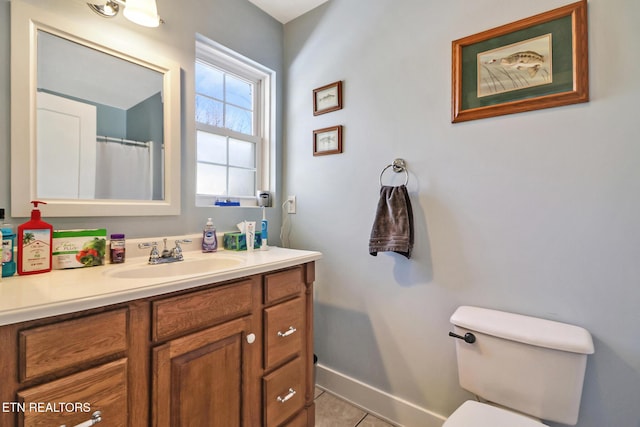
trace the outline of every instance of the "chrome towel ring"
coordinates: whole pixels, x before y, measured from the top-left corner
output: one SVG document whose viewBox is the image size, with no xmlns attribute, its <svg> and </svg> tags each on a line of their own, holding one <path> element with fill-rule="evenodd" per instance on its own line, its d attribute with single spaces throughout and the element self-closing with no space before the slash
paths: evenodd
<svg viewBox="0 0 640 427">
<path fill-rule="evenodd" d="M 382 179 L 383 175 L 387 169 L 392 168 L 395 173 L 399 173 L 404 172 L 405 174 L 405 180 L 404 185 L 406 186 L 408 182 L 409 176 L 406 165 L 406 160 L 399 158 L 394 160 L 392 164 L 387 165 L 382 171 L 379 178 L 379 182 L 382 187 Z"/>
</svg>

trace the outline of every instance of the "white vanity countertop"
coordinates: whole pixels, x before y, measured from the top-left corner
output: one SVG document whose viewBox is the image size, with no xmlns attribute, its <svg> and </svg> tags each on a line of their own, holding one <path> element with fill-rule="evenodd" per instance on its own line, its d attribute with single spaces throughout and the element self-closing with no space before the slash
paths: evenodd
<svg viewBox="0 0 640 427">
<path fill-rule="evenodd" d="M 181 264 L 186 267 L 190 261 L 198 265 L 194 273 L 156 277 L 147 277 L 142 273 L 140 278 L 122 278 L 121 274 L 127 270 L 158 269 L 168 265 L 148 265 L 146 257 L 127 258 L 125 263 L 65 270 L 54 270 L 48 273 L 22 276 L 4 277 L 0 283 L 0 325 L 4 325 L 109 305 L 224 281 L 284 268 L 320 259 L 323 255 L 319 252 L 270 247 L 268 251 L 239 252 L 222 250 L 216 253 L 203 253 L 199 251 L 184 251 L 184 261 L 169 265 Z M 235 259 L 235 265 L 218 268 L 213 271 L 204 271 L 201 266 L 207 263 L 202 259 L 210 259 L 213 266 L 216 257 L 224 259 Z"/>
</svg>

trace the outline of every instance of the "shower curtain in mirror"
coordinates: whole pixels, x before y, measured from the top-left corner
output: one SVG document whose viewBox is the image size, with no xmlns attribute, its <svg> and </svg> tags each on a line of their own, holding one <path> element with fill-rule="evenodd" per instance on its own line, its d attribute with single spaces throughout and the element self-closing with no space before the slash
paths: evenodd
<svg viewBox="0 0 640 427">
<path fill-rule="evenodd" d="M 103 199 L 123 199 L 152 200 L 151 160 L 150 155 L 151 141 L 145 145 L 137 143 L 133 144 L 98 140 L 97 147 L 96 186 L 96 198 Z"/>
</svg>

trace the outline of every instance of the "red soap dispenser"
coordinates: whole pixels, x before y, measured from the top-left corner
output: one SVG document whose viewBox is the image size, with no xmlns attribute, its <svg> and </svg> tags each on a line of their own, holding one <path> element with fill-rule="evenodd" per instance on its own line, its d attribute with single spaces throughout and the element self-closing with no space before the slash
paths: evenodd
<svg viewBox="0 0 640 427">
<path fill-rule="evenodd" d="M 24 275 L 42 273 L 51 271 L 52 267 L 52 246 L 53 226 L 41 220 L 41 212 L 37 208 L 39 204 L 46 204 L 45 202 L 37 201 L 32 201 L 34 208 L 31 213 L 31 220 L 18 226 L 17 240 L 18 248 L 17 254 L 18 266 L 18 275 Z"/>
</svg>

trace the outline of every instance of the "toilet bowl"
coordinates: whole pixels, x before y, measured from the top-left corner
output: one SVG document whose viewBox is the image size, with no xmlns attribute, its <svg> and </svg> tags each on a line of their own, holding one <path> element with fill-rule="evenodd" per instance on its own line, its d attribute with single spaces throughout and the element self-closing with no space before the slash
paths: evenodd
<svg viewBox="0 0 640 427">
<path fill-rule="evenodd" d="M 467 400 L 444 422 L 443 427 L 548 427 L 547 425 L 527 416 L 487 404 L 471 400 Z"/>
</svg>

